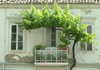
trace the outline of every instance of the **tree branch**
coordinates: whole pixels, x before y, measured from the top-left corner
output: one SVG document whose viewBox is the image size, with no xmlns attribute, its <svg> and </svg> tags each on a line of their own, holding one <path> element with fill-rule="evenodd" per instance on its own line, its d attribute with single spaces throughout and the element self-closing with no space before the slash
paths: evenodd
<svg viewBox="0 0 100 70">
<path fill-rule="evenodd" d="M 57 30 L 61 30 L 62 32 L 62 29 L 55 29 Z"/>
<path fill-rule="evenodd" d="M 76 40 L 74 39 L 67 39 L 70 40 Z"/>
</svg>

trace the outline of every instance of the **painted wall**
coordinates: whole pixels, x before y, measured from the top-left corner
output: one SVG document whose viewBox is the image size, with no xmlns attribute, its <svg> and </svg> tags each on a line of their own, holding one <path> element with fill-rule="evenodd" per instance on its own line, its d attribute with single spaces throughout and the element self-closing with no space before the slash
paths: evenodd
<svg viewBox="0 0 100 70">
<path fill-rule="evenodd" d="M 33 30 L 29 31 L 24 31 L 25 41 L 24 40 L 25 44 L 24 47 L 25 47 L 23 51 L 11 51 L 10 48 L 9 44 L 10 40 L 10 24 L 12 24 L 16 21 L 22 20 L 18 17 L 18 13 L 19 15 L 20 11 L 25 10 L 29 10 L 29 9 L 31 5 L 29 4 L 14 4 L 16 5 L 12 4 L 1 4 L 0 7 L 0 54 L 1 52 L 0 57 L 0 61 L 4 61 L 2 60 L 5 59 L 5 62 L 9 62 L 13 63 L 12 62 L 16 63 L 21 62 L 21 63 L 26 62 L 33 62 L 34 58 L 33 57 L 33 49 L 36 44 L 45 44 L 45 29 L 43 28 Z M 80 13 L 82 16 L 83 17 L 82 22 L 92 24 L 94 25 L 94 32 L 97 33 L 96 38 L 95 36 L 95 41 L 98 42 L 100 42 L 100 36 L 99 38 L 100 32 L 100 19 L 99 21 L 100 17 L 100 13 L 99 15 L 100 10 L 100 6 L 98 4 L 94 5 L 96 4 L 72 4 L 68 5 L 70 6 L 70 13 L 74 15 L 75 16 L 76 16 Z M 100 45 L 94 45 L 94 47 L 93 51 L 81 51 L 79 46 L 79 44 L 77 44 L 76 47 L 76 53 L 77 63 L 100 63 L 100 55 L 99 50 L 100 52 L 100 47 L 99 47 Z M 35 4 L 33 5 L 37 8 L 41 8 L 46 5 L 44 4 Z M 70 50 L 69 55 L 70 60 L 72 56 L 71 48 L 72 50 L 72 44 L 70 44 L 69 47 L 69 52 Z M 68 4 L 59 4 L 64 10 L 64 7 Z M 48 4 L 51 6 L 53 6 L 53 4 Z M 6 57 L 4 58 L 3 59 L 3 54 Z M 58 45 L 60 42 L 61 41 L 58 41 Z M 73 44 L 73 41 L 72 42 Z"/>
</svg>

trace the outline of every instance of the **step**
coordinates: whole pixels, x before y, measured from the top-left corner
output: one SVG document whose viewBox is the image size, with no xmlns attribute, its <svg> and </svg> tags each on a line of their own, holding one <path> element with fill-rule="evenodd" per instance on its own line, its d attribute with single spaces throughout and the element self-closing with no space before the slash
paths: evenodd
<svg viewBox="0 0 100 70">
<path fill-rule="evenodd" d="M 4 64 L 4 70 L 36 70 L 35 65 L 34 67 L 33 63 L 29 64 Z M 1 63 L 0 67 L 0 70 L 3 70 L 3 65 Z"/>
</svg>

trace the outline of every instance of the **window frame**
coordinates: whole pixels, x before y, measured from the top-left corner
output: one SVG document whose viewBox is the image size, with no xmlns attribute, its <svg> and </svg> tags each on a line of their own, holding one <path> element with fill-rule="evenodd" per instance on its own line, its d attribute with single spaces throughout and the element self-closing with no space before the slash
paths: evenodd
<svg viewBox="0 0 100 70">
<path fill-rule="evenodd" d="M 24 29 L 22 34 L 23 36 L 22 44 L 23 46 L 22 50 L 18 50 L 18 25 L 16 24 L 10 24 L 10 51 L 23 51 L 24 49 Z M 16 49 L 14 50 L 11 49 L 11 44 L 12 40 L 11 42 L 12 34 L 12 26 L 15 25 L 16 25 L 16 42 L 15 40 L 16 44 Z"/>
<path fill-rule="evenodd" d="M 58 45 L 58 33 L 57 35 L 58 31 L 59 30 L 56 30 L 56 46 L 48 46 L 46 47 L 57 47 Z M 46 35 L 45 40 L 45 45 L 47 45 L 47 28 L 45 28 L 45 37 Z M 51 45 L 51 30 L 53 29 L 50 29 L 50 45 Z M 57 29 L 57 27 L 55 28 Z"/>
<path fill-rule="evenodd" d="M 79 42 L 80 50 L 81 51 L 94 51 L 93 48 L 94 50 L 94 46 L 93 42 L 91 42 L 92 44 L 92 50 L 87 50 L 87 42 L 85 42 L 85 50 L 82 50 L 81 47 L 81 42 Z M 94 25 L 92 24 L 88 24 L 88 26 L 92 26 L 92 34 L 94 31 Z M 85 31 L 87 32 L 87 27 Z"/>
</svg>

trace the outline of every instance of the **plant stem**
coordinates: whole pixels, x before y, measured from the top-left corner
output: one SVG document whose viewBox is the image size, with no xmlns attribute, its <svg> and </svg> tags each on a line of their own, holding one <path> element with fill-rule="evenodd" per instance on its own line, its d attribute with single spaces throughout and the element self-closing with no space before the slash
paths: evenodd
<svg viewBox="0 0 100 70">
<path fill-rule="evenodd" d="M 74 62 L 70 69 L 70 70 L 74 69 L 72 68 L 75 67 L 76 63 L 75 52 L 75 48 L 76 40 L 74 40 L 74 43 L 72 48 L 73 58 Z"/>
</svg>

